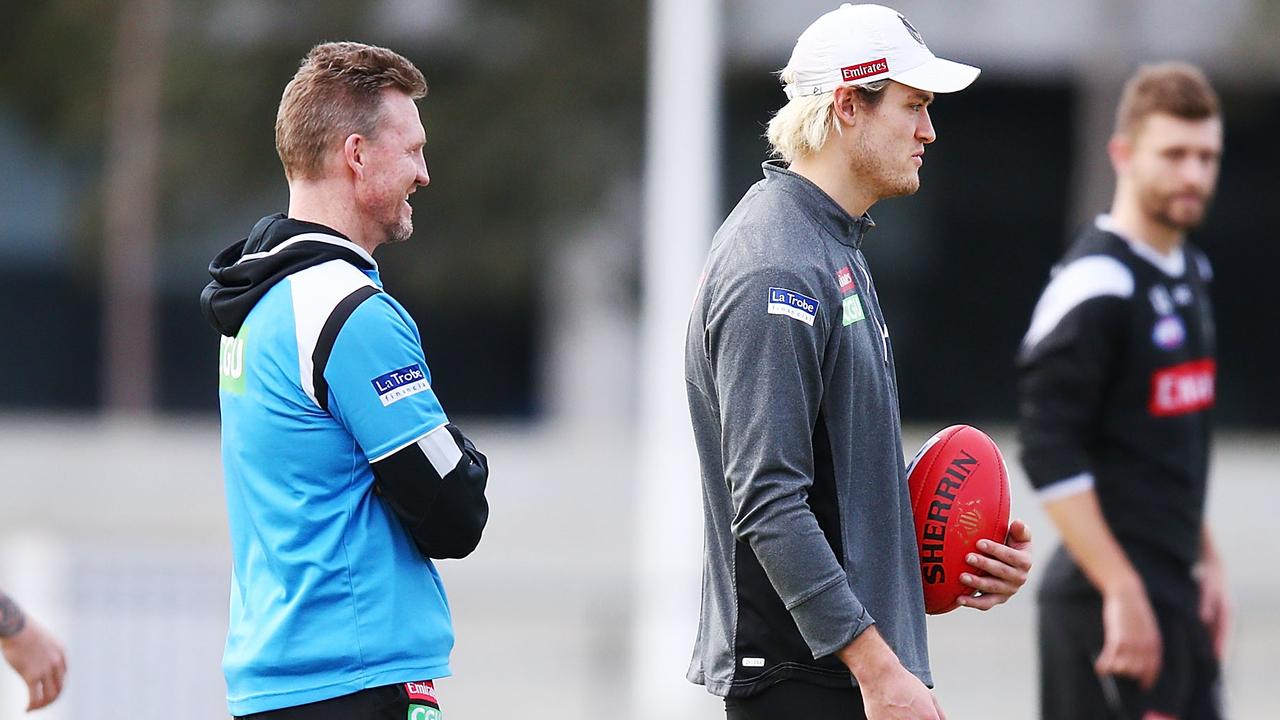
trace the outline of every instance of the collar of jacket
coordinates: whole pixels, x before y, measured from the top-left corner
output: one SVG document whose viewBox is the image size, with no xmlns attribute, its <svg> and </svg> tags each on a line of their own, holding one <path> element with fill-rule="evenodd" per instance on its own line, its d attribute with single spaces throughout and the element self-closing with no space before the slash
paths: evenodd
<svg viewBox="0 0 1280 720">
<path fill-rule="evenodd" d="M 860 217 L 853 217 L 812 181 L 789 169 L 781 160 L 771 160 L 762 164 L 765 178 L 770 184 L 778 183 L 802 201 L 805 209 L 841 243 L 859 249 L 867 233 L 875 224 L 869 214 L 865 213 Z"/>
<path fill-rule="evenodd" d="M 370 254 L 339 232 L 323 225 L 290 218 L 278 213 L 261 219 L 246 238 L 234 243 L 217 255 L 208 267 L 212 280 L 203 290 L 200 297 L 201 309 L 207 321 L 223 336 L 236 336 L 255 304 L 277 283 L 295 272 L 336 259 L 341 259 L 363 270 L 377 270 L 377 266 Z"/>
</svg>

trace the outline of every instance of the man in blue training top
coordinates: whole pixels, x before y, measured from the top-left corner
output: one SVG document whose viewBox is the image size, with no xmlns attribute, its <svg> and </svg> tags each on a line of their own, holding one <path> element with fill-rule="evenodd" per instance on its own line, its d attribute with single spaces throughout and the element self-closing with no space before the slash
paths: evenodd
<svg viewBox="0 0 1280 720">
<path fill-rule="evenodd" d="M 487 518 L 487 460 L 447 417 L 433 392 L 417 326 L 402 306 L 383 291 L 372 252 L 381 244 L 406 240 L 413 230 L 408 196 L 429 182 L 424 156 L 425 134 L 415 102 L 428 90 L 421 72 L 402 56 L 382 48 L 345 42 L 320 44 L 309 52 L 281 98 L 275 137 L 290 189 L 289 213 L 268 216 L 213 260 L 201 303 L 206 318 L 223 335 L 220 356 L 222 450 L 233 557 L 229 631 L 223 661 L 230 713 L 238 717 L 310 720 L 440 718 L 432 679 L 448 675 L 453 637 L 449 607 L 432 558 L 461 558 L 475 549 Z"/>
</svg>

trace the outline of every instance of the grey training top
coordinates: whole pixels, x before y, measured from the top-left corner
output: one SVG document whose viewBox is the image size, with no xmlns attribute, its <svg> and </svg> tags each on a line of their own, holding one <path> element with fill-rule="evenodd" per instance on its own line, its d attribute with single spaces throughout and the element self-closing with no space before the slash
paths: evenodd
<svg viewBox="0 0 1280 720">
<path fill-rule="evenodd" d="M 686 349 L 686 381 L 703 483 L 706 550 L 700 627 L 688 678 L 720 696 L 748 696 L 787 678 L 839 687 L 855 681 L 834 654 L 873 623 L 909 671 L 931 686 L 920 572 L 902 448 L 894 364 L 887 331 L 861 245 L 871 218 L 853 218 L 813 183 L 775 163 L 764 164 L 764 176 L 747 193 L 716 233 L 689 325 Z"/>
</svg>

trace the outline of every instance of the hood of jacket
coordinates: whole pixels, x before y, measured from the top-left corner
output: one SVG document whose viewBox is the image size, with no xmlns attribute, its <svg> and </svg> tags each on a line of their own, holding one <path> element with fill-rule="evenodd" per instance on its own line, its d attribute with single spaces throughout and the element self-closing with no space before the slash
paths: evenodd
<svg viewBox="0 0 1280 720">
<path fill-rule="evenodd" d="M 249 313 L 260 299 L 280 280 L 298 271 L 336 259 L 342 259 L 364 270 L 376 269 L 376 263 L 368 253 L 339 232 L 323 225 L 289 218 L 282 213 L 264 217 L 257 222 L 248 236 L 223 250 L 210 263 L 209 272 L 213 279 L 202 291 L 200 301 L 202 312 L 211 326 L 224 336 L 236 336 Z"/>
</svg>

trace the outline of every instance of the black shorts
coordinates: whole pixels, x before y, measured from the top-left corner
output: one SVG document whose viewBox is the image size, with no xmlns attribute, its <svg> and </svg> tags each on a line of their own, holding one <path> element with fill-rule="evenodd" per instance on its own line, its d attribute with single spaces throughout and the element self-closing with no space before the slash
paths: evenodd
<svg viewBox="0 0 1280 720">
<path fill-rule="evenodd" d="M 1093 671 L 1094 663 L 1102 648 L 1104 635 L 1101 600 L 1065 600 L 1041 598 L 1039 605 L 1040 702 L 1042 720 L 1141 720 L 1145 713 L 1153 711 L 1184 720 L 1221 720 L 1220 669 L 1207 628 L 1196 616 L 1186 611 L 1156 603 L 1154 607 L 1162 638 L 1163 653 L 1161 674 L 1152 690 L 1144 692 L 1136 681 L 1115 676 L 1100 677 Z"/>
<path fill-rule="evenodd" d="M 852 685 L 845 688 L 834 688 L 807 683 L 795 680 L 787 680 L 778 683 L 757 694 L 742 698 L 725 698 L 727 720 L 777 720 L 787 718 L 802 718 L 806 720 L 866 720 L 860 690 Z"/>
<path fill-rule="evenodd" d="M 419 682 L 402 683 L 371 688 L 347 695 L 313 703 L 239 717 L 235 720 L 439 720 L 443 718 L 437 699 L 433 682 L 428 680 Z"/>
</svg>

